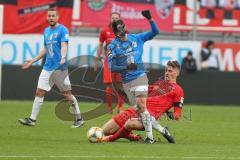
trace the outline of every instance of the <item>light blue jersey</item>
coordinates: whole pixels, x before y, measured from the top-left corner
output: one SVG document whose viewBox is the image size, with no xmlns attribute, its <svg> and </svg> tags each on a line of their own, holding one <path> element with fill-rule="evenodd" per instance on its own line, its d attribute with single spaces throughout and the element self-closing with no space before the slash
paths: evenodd
<svg viewBox="0 0 240 160">
<path fill-rule="evenodd" d="M 61 42 L 68 42 L 69 37 L 69 33 L 67 28 L 64 26 L 60 24 L 59 24 L 55 27 L 57 28 L 52 29 L 51 27 L 47 27 L 44 32 L 44 45 L 46 49 L 47 54 L 46 55 L 46 61 L 43 68 L 48 71 L 50 71 L 58 69 L 64 70 L 67 69 L 67 63 L 60 65 L 60 62 L 62 58 L 61 51 Z"/>
<path fill-rule="evenodd" d="M 150 40 L 159 33 L 159 31 L 154 21 L 151 21 L 151 26 L 152 30 L 138 34 L 128 34 L 127 36 L 127 40 L 122 42 L 119 38 L 115 38 L 108 46 L 108 51 L 109 55 L 108 59 L 109 63 L 109 66 L 112 72 L 117 72 L 121 73 L 122 78 L 124 84 L 144 75 L 146 71 L 144 69 L 144 65 L 142 59 L 143 50 L 143 46 L 146 41 Z M 129 71 L 130 70 L 126 70 L 127 65 L 131 63 L 134 63 L 138 65 L 138 69 Z"/>
</svg>

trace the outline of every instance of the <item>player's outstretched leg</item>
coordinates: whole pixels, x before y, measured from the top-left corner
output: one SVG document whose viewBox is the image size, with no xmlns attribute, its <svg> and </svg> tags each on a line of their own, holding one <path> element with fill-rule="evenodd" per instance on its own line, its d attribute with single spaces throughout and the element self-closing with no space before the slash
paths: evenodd
<svg viewBox="0 0 240 160">
<path fill-rule="evenodd" d="M 141 95 L 137 96 L 137 104 L 140 114 L 141 120 L 146 132 L 147 136 L 144 142 L 148 144 L 153 144 L 155 141 L 153 137 L 152 128 L 151 120 L 151 116 L 146 107 L 146 98 L 147 97 Z"/>
<path fill-rule="evenodd" d="M 170 133 L 168 129 L 168 127 L 164 127 L 164 133 L 162 135 L 167 139 L 169 143 L 175 143 L 175 141 L 173 137 Z"/>
<path fill-rule="evenodd" d="M 113 135 L 105 136 L 102 140 L 102 142 L 112 142 L 116 140 L 121 138 L 125 138 L 131 141 L 139 141 L 141 140 L 141 136 L 140 135 L 136 135 L 131 132 L 131 130 L 126 129 L 124 125 L 123 127 L 122 127 L 116 131 Z"/>
<path fill-rule="evenodd" d="M 175 141 L 173 137 L 170 133 L 168 129 L 168 127 L 162 127 L 154 117 L 152 117 L 152 124 L 153 128 L 163 135 L 164 139 L 165 137 L 169 143 L 175 143 Z"/>
</svg>

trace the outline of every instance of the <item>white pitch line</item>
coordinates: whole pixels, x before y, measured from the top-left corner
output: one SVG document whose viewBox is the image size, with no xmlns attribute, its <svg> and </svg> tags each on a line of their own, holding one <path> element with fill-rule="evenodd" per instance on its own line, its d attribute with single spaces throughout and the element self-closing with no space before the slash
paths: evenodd
<svg viewBox="0 0 240 160">
<path fill-rule="evenodd" d="M 215 159 L 232 160 L 240 160 L 240 157 L 218 157 L 208 156 L 210 157 L 205 156 L 201 157 L 202 156 L 185 157 L 169 156 L 131 156 L 125 155 L 113 156 L 99 155 L 93 156 L 95 155 L 82 155 L 70 156 L 58 155 L 40 156 L 30 156 L 24 155 L 20 156 L 14 155 L 0 155 L 0 158 L 81 158 L 92 159 L 96 159 L 100 158 L 103 159 L 107 158 L 118 159 L 123 159 L 127 158 L 136 159 Z"/>
</svg>

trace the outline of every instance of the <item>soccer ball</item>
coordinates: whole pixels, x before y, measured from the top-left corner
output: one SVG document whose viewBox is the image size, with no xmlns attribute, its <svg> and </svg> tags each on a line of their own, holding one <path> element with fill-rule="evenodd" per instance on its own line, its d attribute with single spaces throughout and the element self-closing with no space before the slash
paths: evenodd
<svg viewBox="0 0 240 160">
<path fill-rule="evenodd" d="M 97 127 L 91 127 L 88 131 L 87 133 L 87 137 L 90 142 L 94 143 L 101 142 L 102 139 L 104 135 L 103 134 L 103 130 L 101 128 Z"/>
</svg>

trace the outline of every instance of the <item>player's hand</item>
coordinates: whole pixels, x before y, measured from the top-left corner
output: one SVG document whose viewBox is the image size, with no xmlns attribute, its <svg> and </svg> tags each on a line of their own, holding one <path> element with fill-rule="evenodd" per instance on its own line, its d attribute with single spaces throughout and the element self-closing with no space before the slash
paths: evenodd
<svg viewBox="0 0 240 160">
<path fill-rule="evenodd" d="M 150 11 L 151 10 L 144 10 L 141 12 L 143 16 L 149 20 L 152 18 Z"/>
<path fill-rule="evenodd" d="M 66 63 L 66 58 L 62 58 L 60 62 L 60 65 L 62 65 Z"/>
<path fill-rule="evenodd" d="M 33 62 L 32 60 L 26 60 L 24 64 L 22 65 L 22 69 L 28 69 L 30 67 L 32 67 L 30 66 L 34 63 Z"/>
<path fill-rule="evenodd" d="M 136 70 L 137 68 L 137 64 L 133 63 L 131 63 L 127 65 L 126 69 L 129 70 Z"/>
<path fill-rule="evenodd" d="M 166 113 L 169 119 L 174 120 L 174 117 L 173 112 L 169 111 L 166 111 Z"/>
</svg>

